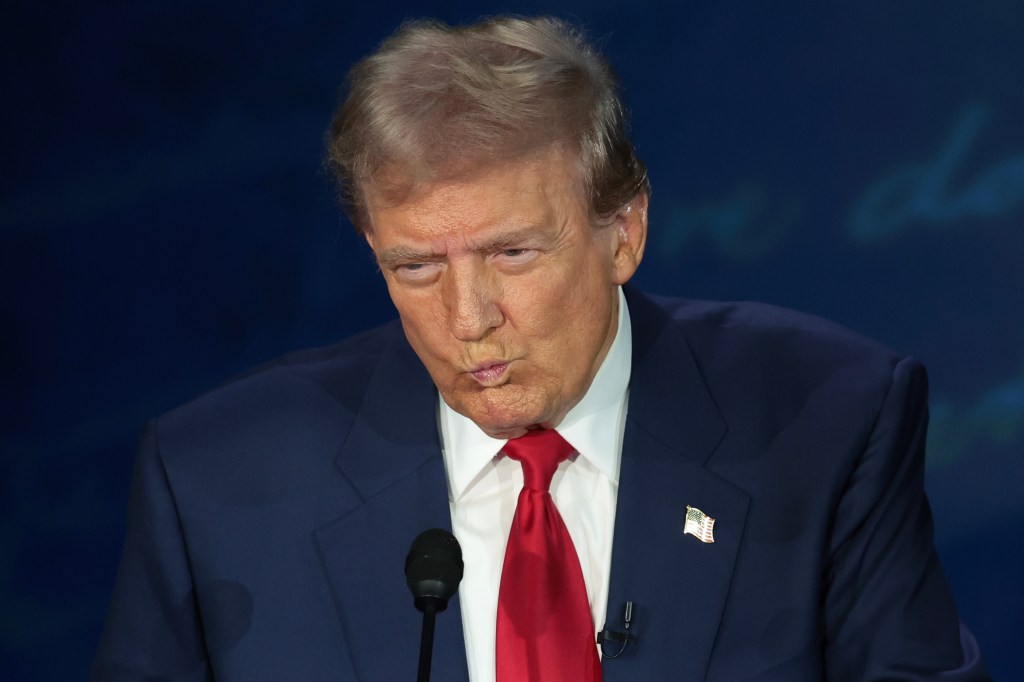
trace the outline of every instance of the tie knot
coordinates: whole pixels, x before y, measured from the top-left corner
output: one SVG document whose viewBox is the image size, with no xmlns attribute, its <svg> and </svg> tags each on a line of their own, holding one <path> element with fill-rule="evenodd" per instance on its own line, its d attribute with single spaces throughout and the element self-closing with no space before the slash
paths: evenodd
<svg viewBox="0 0 1024 682">
<path fill-rule="evenodd" d="M 524 475 L 524 487 L 534 490 L 547 491 L 559 463 L 567 458 L 574 452 L 574 448 L 555 431 L 556 430 L 531 430 L 524 436 L 509 440 L 503 448 L 506 455 L 522 463 Z"/>
</svg>

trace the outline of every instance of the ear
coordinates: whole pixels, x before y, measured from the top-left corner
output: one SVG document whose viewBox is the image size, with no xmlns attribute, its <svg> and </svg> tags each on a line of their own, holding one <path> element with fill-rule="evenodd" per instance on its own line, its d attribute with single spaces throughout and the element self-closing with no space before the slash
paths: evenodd
<svg viewBox="0 0 1024 682">
<path fill-rule="evenodd" d="M 616 285 L 622 285 L 632 277 L 642 260 L 646 243 L 648 207 L 649 195 L 645 192 L 640 192 L 616 214 L 612 228 L 616 231 L 616 239 L 612 270 L 613 280 Z"/>
</svg>

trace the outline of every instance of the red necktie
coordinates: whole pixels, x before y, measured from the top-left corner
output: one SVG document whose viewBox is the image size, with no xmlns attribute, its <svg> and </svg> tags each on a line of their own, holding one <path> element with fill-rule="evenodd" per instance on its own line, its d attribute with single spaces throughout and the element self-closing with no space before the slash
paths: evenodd
<svg viewBox="0 0 1024 682">
<path fill-rule="evenodd" d="M 550 482 L 559 463 L 573 453 L 574 448 L 553 430 L 537 430 L 507 442 L 503 452 L 523 464 L 524 486 L 519 497 L 506 549 L 499 592 L 497 617 L 496 666 L 498 682 L 601 682 L 601 669 L 595 641 L 595 631 L 579 559 L 570 536 L 549 492 Z"/>
</svg>

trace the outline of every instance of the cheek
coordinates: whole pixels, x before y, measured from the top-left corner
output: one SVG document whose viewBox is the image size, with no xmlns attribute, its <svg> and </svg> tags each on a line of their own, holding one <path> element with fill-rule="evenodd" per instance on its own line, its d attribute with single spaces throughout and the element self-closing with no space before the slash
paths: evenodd
<svg viewBox="0 0 1024 682">
<path fill-rule="evenodd" d="M 409 340 L 419 353 L 426 350 L 432 354 L 438 354 L 440 344 L 445 337 L 446 323 L 442 308 L 425 297 L 397 296 L 392 295 L 392 300 L 397 310 L 404 329 Z"/>
<path fill-rule="evenodd" d="M 584 346 L 588 341 L 579 334 L 595 324 L 595 319 L 603 315 L 609 293 L 614 291 L 607 279 L 602 276 L 607 268 L 594 258 L 562 271 L 547 270 L 535 277 L 516 281 L 512 285 L 503 287 L 503 307 L 505 315 L 517 332 L 534 340 L 557 340 L 561 347 Z"/>
<path fill-rule="evenodd" d="M 504 315 L 513 332 L 528 343 L 532 341 L 544 341 L 566 331 L 566 327 L 561 321 L 569 301 L 566 285 L 553 286 L 551 278 L 525 286 L 518 286 L 511 290 L 507 288 L 503 303 Z"/>
</svg>

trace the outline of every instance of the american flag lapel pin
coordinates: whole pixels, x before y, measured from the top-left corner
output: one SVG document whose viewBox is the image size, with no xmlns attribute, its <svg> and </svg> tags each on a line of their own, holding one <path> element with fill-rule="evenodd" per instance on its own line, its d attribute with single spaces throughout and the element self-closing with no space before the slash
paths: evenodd
<svg viewBox="0 0 1024 682">
<path fill-rule="evenodd" d="M 687 505 L 686 510 L 686 515 L 684 527 L 684 534 L 690 534 L 702 542 L 707 543 L 714 543 L 713 529 L 715 522 L 714 518 L 709 516 L 697 508 Z"/>
</svg>

